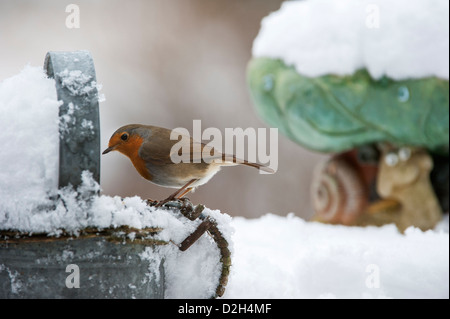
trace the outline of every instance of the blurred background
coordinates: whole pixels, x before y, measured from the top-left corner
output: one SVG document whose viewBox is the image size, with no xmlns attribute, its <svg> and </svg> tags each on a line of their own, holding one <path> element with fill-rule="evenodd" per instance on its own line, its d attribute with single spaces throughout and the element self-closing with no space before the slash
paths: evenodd
<svg viewBox="0 0 450 319">
<path fill-rule="evenodd" d="M 106 148 L 110 136 L 120 126 L 132 123 L 149 124 L 169 128 L 184 127 L 192 132 L 192 119 L 202 119 L 202 128 L 217 127 L 223 132 L 225 128 L 267 127 L 255 114 L 246 83 L 246 66 L 251 57 L 252 43 L 259 31 L 261 18 L 280 8 L 281 0 L 133 0 L 129 1 L 109 0 L 88 1 L 16 0 L 0 0 L 0 81 L 19 73 L 26 64 L 42 66 L 47 51 L 89 50 L 93 55 L 98 82 L 103 86 L 101 91 L 107 99 L 100 104 L 101 133 L 102 149 Z M 273 175 L 260 175 L 256 170 L 246 167 L 226 167 L 208 183 L 189 196 L 194 203 L 203 203 L 213 209 L 218 209 L 233 216 L 258 217 L 269 212 L 282 215 L 292 212 L 299 217 L 308 218 L 312 215 L 309 192 L 313 167 L 324 155 L 312 153 L 279 135 L 279 157 L 278 172 Z M 124 197 L 137 195 L 143 198 L 162 199 L 174 191 L 156 186 L 143 179 L 135 170 L 128 158 L 116 152 L 102 157 L 101 184 L 104 194 Z M 66 28 L 66 6 L 72 3 L 77 4 L 80 10 L 80 28 Z"/>
</svg>

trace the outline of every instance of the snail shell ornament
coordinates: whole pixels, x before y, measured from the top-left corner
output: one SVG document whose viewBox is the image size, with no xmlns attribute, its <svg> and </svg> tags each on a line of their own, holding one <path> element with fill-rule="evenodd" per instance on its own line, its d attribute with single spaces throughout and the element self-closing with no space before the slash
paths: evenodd
<svg viewBox="0 0 450 319">
<path fill-rule="evenodd" d="M 381 226 L 387 224 L 395 224 L 399 230 L 403 231 L 409 227 L 414 226 L 424 230 L 432 229 L 441 220 L 442 210 L 430 180 L 430 173 L 433 168 L 433 159 L 425 149 L 408 147 L 395 148 L 382 146 L 378 164 L 374 170 L 358 161 L 352 152 L 343 153 L 335 156 L 317 166 L 314 175 L 312 186 L 312 195 L 313 205 L 316 213 L 315 220 L 326 223 L 363 226 Z M 376 185 L 376 196 L 371 196 L 371 187 Z"/>
<path fill-rule="evenodd" d="M 352 225 L 366 209 L 369 203 L 369 188 L 365 179 L 365 175 L 361 166 L 355 165 L 355 161 L 347 154 L 341 154 L 331 158 L 317 166 L 314 173 L 311 189 L 313 206 L 316 213 L 316 220 L 327 223 L 337 223 L 347 225 Z"/>
</svg>

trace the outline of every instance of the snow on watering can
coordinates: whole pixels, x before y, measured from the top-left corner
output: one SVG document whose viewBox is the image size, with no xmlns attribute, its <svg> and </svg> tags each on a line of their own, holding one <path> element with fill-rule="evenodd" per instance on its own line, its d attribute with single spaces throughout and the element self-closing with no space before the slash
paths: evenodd
<svg viewBox="0 0 450 319">
<path fill-rule="evenodd" d="M 49 52 L 45 58 L 44 71 L 27 66 L 22 73 L 2 83 L 7 89 L 0 88 L 0 94 L 7 94 L 6 103 L 0 107 L 7 109 L 13 115 L 19 113 L 16 131 L 35 125 L 37 129 L 24 130 L 8 138 L 31 140 L 29 150 L 20 150 L 21 145 L 17 145 L 11 156 L 30 156 L 28 160 L 8 171 L 7 162 L 1 175 L 12 184 L 19 185 L 11 191 L 0 189 L 2 200 L 0 206 L 0 298 L 208 298 L 220 296 L 224 293 L 231 264 L 227 226 L 229 216 L 208 209 L 201 205 L 194 206 L 187 200 L 168 203 L 162 208 L 155 208 L 152 202 L 137 197 L 125 198 L 100 195 L 100 140 L 99 95 L 93 61 L 90 53 L 86 51 Z M 41 127 L 54 126 L 58 139 L 46 139 L 52 130 L 40 137 Z M 54 108 L 54 118 L 39 117 L 43 109 Z M 16 180 L 22 168 L 29 180 Z M 59 154 L 48 154 L 50 149 Z M 181 268 L 181 264 L 194 266 Z M 37 94 L 47 90 L 47 94 Z M 14 165 L 14 157 L 9 163 Z M 202 234 L 209 233 L 211 237 Z"/>
</svg>

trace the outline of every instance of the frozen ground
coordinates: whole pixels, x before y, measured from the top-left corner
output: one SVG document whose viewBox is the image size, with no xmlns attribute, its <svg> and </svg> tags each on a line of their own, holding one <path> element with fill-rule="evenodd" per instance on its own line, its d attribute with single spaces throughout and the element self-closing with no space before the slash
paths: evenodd
<svg viewBox="0 0 450 319">
<path fill-rule="evenodd" d="M 285 217 L 269 214 L 254 220 L 234 217 L 232 225 L 235 229 L 233 237 L 234 246 L 233 267 L 225 298 L 449 298 L 449 224 L 448 215 L 435 231 L 422 232 L 418 229 L 409 228 L 404 236 L 392 225 L 379 228 L 375 227 L 364 228 L 327 225 L 305 221 L 292 215 Z"/>
</svg>

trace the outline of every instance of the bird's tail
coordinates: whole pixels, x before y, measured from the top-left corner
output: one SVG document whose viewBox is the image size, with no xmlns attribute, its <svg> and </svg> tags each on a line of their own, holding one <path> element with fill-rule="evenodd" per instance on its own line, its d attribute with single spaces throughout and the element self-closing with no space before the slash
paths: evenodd
<svg viewBox="0 0 450 319">
<path fill-rule="evenodd" d="M 246 160 L 240 159 L 233 155 L 229 155 L 223 154 L 222 158 L 223 164 L 228 165 L 235 165 L 239 164 L 248 166 L 256 168 L 268 173 L 273 174 L 275 173 L 275 171 L 267 165 L 258 163 L 250 162 Z"/>
</svg>

